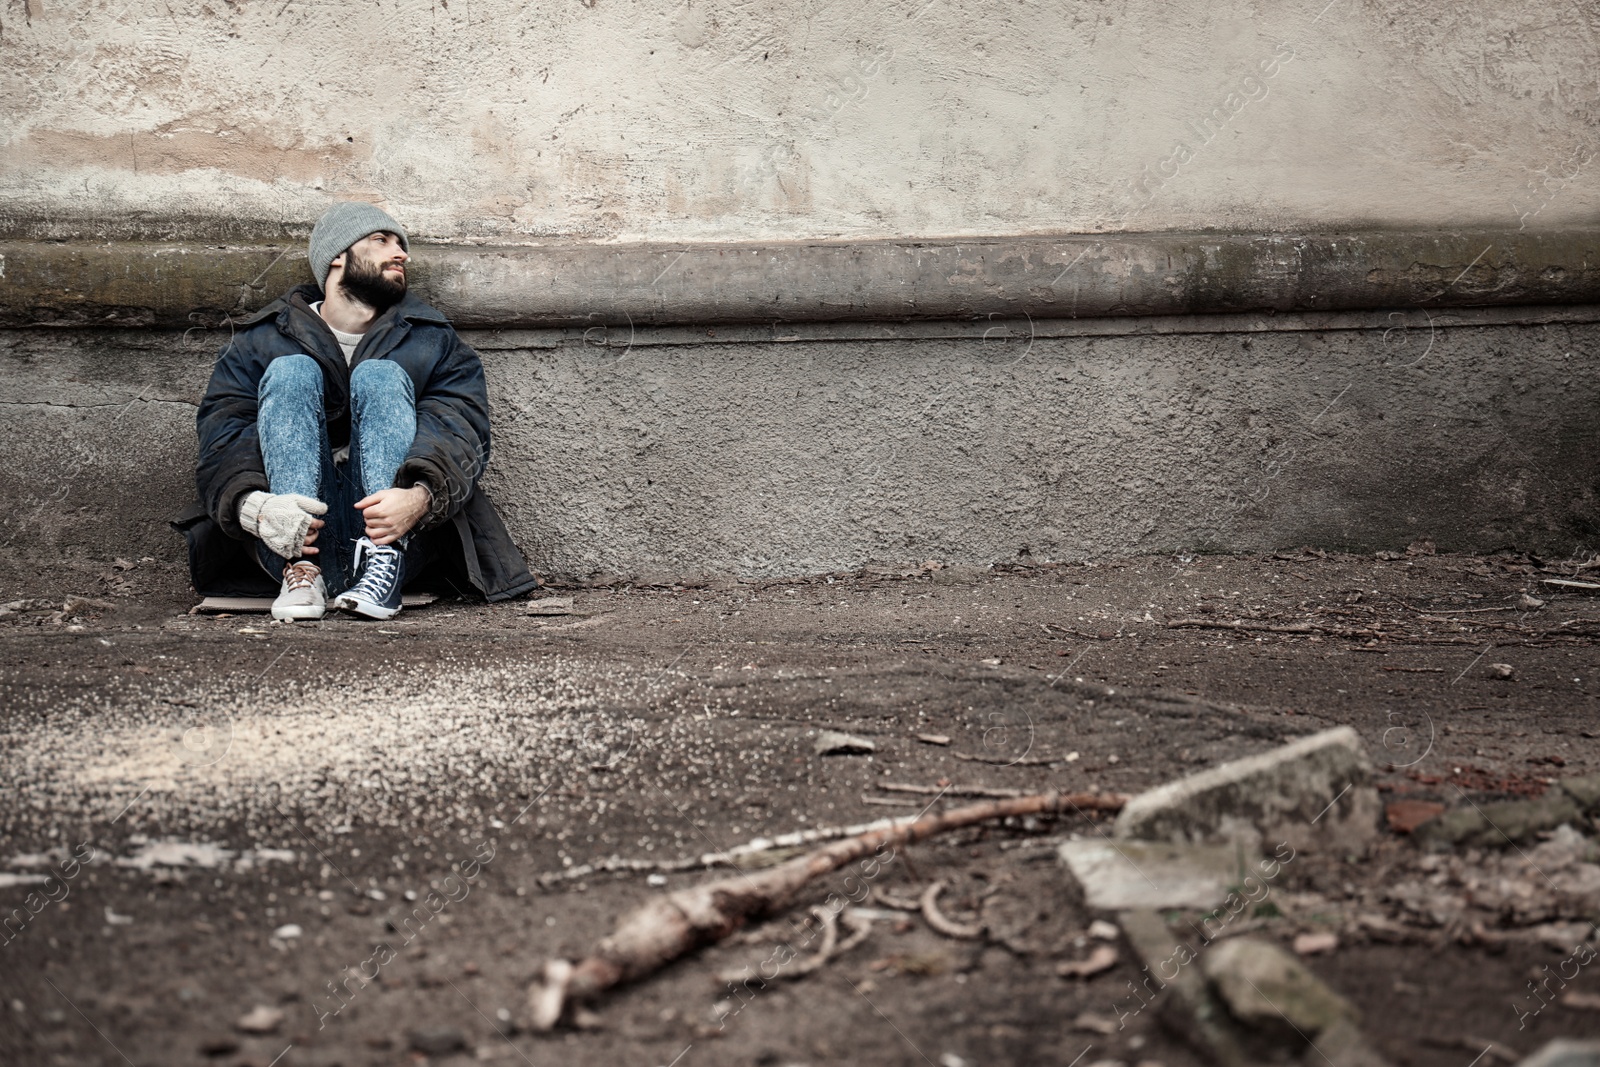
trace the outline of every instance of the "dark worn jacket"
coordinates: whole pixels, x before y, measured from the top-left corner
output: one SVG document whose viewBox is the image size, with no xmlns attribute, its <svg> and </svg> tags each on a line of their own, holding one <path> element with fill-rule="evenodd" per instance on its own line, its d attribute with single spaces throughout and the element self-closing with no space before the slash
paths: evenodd
<svg viewBox="0 0 1600 1067">
<path fill-rule="evenodd" d="M 324 407 L 330 446 L 338 450 L 351 437 L 350 371 L 363 360 L 384 359 L 399 365 L 410 377 L 416 398 L 417 434 L 395 480 L 398 488 L 425 482 L 434 497 L 429 513 L 418 523 L 416 536 L 431 538 L 446 579 L 454 572 L 490 601 L 515 597 L 538 586 L 498 515 L 477 483 L 490 455 L 490 425 L 485 376 L 478 354 L 461 340 L 443 315 L 411 294 L 372 323 L 348 365 L 330 329 L 308 305 L 323 295 L 314 284 L 296 287 L 245 322 L 219 356 L 198 414 L 197 505 L 174 523 L 187 539 L 195 588 L 203 595 L 272 595 L 278 587 L 253 561 L 253 541 L 238 525 L 238 510 L 245 494 L 269 488 L 256 427 L 259 383 L 271 359 L 300 352 L 314 357 L 324 371 Z"/>
</svg>

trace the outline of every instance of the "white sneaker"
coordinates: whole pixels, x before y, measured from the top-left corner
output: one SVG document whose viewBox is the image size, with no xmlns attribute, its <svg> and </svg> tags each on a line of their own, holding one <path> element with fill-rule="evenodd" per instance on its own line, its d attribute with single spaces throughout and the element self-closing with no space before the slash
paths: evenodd
<svg viewBox="0 0 1600 1067">
<path fill-rule="evenodd" d="M 327 601 L 326 588 L 318 565 L 302 560 L 288 565 L 284 570 L 282 587 L 272 606 L 271 613 L 274 618 L 281 621 L 308 620 L 320 619 L 326 614 Z"/>
</svg>

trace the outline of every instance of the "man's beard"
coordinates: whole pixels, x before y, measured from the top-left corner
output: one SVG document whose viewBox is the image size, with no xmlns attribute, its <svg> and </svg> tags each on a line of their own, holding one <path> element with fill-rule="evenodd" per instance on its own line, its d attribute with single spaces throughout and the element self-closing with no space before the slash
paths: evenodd
<svg viewBox="0 0 1600 1067">
<path fill-rule="evenodd" d="M 405 295 L 407 286 L 403 270 L 398 281 L 387 278 L 384 273 L 384 265 L 359 258 L 354 252 L 349 252 L 339 285 L 345 295 L 381 313 L 399 302 Z"/>
</svg>

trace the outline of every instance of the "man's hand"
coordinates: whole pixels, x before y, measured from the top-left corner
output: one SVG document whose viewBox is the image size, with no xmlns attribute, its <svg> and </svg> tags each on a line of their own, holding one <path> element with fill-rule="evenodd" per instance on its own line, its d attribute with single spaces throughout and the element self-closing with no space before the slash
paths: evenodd
<svg viewBox="0 0 1600 1067">
<path fill-rule="evenodd" d="M 260 538 L 269 549 L 279 556 L 291 560 L 318 553 L 318 549 L 310 547 L 324 523 L 317 517 L 328 511 L 325 504 L 313 498 L 297 494 L 272 494 L 262 491 L 253 491 L 245 496 L 240 506 L 239 520 L 241 527 L 247 534 Z"/>
<path fill-rule="evenodd" d="M 427 512 L 431 503 L 431 492 L 420 484 L 409 489 L 391 488 L 372 494 L 356 502 L 353 506 L 363 512 L 366 536 L 379 546 L 391 544 L 410 531 Z"/>
</svg>

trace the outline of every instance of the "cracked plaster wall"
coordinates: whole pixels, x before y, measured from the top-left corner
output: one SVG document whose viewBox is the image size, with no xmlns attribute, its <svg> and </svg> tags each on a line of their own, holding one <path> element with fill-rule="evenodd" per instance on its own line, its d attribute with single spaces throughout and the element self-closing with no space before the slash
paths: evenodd
<svg viewBox="0 0 1600 1067">
<path fill-rule="evenodd" d="M 334 197 L 381 200 L 418 234 L 447 240 L 576 238 L 673 241 L 1217 228 L 1286 231 L 1343 226 L 1556 225 L 1595 218 L 1600 88 L 1600 7 L 1577 0 L 1532 5 L 1486 0 L 1128 3 L 901 0 L 869 5 L 800 0 L 455 1 L 165 0 L 4 0 L 0 23 L 0 226 L 14 233 L 92 236 L 298 232 Z"/>
</svg>

